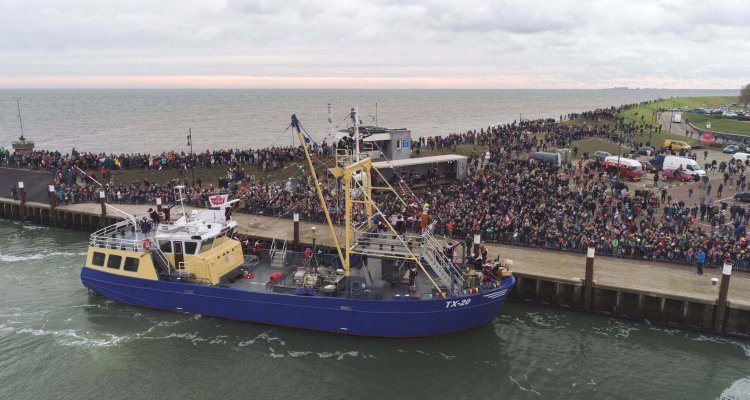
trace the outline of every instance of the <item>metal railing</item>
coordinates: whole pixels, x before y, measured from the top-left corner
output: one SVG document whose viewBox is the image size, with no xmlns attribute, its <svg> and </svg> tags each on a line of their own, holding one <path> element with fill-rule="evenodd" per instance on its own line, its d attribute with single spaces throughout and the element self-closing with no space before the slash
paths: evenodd
<svg viewBox="0 0 750 400">
<path fill-rule="evenodd" d="M 95 232 L 90 237 L 90 246 L 139 252 L 144 252 L 142 240 L 137 237 L 136 230 L 130 220 L 126 219 L 117 223 L 110 225 Z M 119 235 L 123 236 L 132 232 L 136 237 L 133 239 L 126 239 L 117 236 Z"/>
<path fill-rule="evenodd" d="M 697 252 L 690 255 L 683 249 L 674 247 L 666 248 L 650 244 L 640 245 L 644 242 L 633 245 L 625 243 L 615 246 L 610 243 L 603 243 L 599 241 L 591 245 L 596 249 L 598 255 L 629 259 L 664 262 L 685 265 L 698 265 Z M 499 243 L 532 248 L 537 248 L 585 254 L 589 245 L 573 239 L 562 239 L 558 237 L 542 237 L 522 232 L 489 232 L 485 231 L 481 233 L 484 240 L 489 243 Z M 725 261 L 723 255 L 713 252 L 706 252 L 703 267 L 722 267 Z M 750 259 L 736 259 L 736 253 L 730 261 L 736 270 L 750 271 Z M 453 238 L 465 236 L 464 232 L 457 230 L 453 232 Z"/>
<path fill-rule="evenodd" d="M 176 270 L 177 274 L 181 276 L 194 276 L 195 274 L 195 264 L 197 260 L 198 259 L 193 259 L 193 260 L 186 262 L 181 262 L 178 264 L 178 268 Z"/>
<path fill-rule="evenodd" d="M 422 254 L 421 254 L 435 270 L 444 270 L 451 284 L 455 284 L 459 288 L 463 288 L 465 284 L 465 280 L 462 275 L 451 259 L 448 258 L 443 252 L 440 244 L 430 232 L 429 234 L 424 236 L 424 246 Z"/>
</svg>

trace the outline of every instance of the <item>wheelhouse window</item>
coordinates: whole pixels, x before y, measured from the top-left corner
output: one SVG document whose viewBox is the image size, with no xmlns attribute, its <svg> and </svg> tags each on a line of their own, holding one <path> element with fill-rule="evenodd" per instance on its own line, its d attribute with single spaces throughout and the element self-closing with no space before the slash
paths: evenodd
<svg viewBox="0 0 750 400">
<path fill-rule="evenodd" d="M 96 266 L 103 267 L 105 262 L 105 254 L 100 252 L 94 252 L 92 256 L 92 264 Z"/>
<path fill-rule="evenodd" d="M 167 240 L 163 240 L 165 241 L 159 241 L 159 246 L 161 251 L 166 253 L 170 253 L 172 252 L 172 248 L 171 241 Z"/>
<path fill-rule="evenodd" d="M 196 254 L 197 246 L 197 242 L 186 241 L 184 242 L 185 250 L 185 254 L 192 255 Z"/>
<path fill-rule="evenodd" d="M 110 254 L 107 261 L 107 268 L 115 269 L 119 269 L 121 265 L 122 261 L 122 256 Z"/>
<path fill-rule="evenodd" d="M 123 268 L 123 270 L 131 272 L 136 272 L 138 271 L 139 263 L 139 259 L 137 258 L 130 257 L 126 257 L 125 262 Z"/>
<path fill-rule="evenodd" d="M 207 250 L 211 248 L 214 242 L 215 239 L 214 236 L 203 241 L 201 246 L 201 250 L 202 252 Z"/>
</svg>

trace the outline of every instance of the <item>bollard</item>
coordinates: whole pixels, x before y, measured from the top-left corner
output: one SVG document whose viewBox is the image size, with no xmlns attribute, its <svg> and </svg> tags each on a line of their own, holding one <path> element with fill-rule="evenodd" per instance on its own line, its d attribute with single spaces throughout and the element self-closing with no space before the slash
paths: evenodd
<svg viewBox="0 0 750 400">
<path fill-rule="evenodd" d="M 50 211 L 50 223 L 53 225 L 57 224 L 56 223 L 56 211 L 55 213 L 56 205 L 57 195 L 55 191 L 54 185 L 49 185 L 48 188 L 49 193 Z"/>
<path fill-rule="evenodd" d="M 104 191 L 99 191 L 99 196 L 101 208 L 101 219 L 103 222 L 106 217 L 107 213 L 106 208 L 106 196 Z"/>
<path fill-rule="evenodd" d="M 99 191 L 99 199 L 101 207 L 101 214 L 99 220 L 99 227 L 103 227 L 107 225 L 106 220 L 107 211 L 106 210 L 106 195 L 104 191 Z"/>
<path fill-rule="evenodd" d="M 26 201 L 26 194 L 23 181 L 19 181 L 18 184 L 19 193 L 20 205 L 19 209 L 20 211 L 20 216 L 22 220 L 26 220 L 26 211 L 25 207 Z"/>
<path fill-rule="evenodd" d="M 593 285 L 594 264 L 595 248 L 589 247 L 587 251 L 586 268 L 585 272 L 584 291 L 584 310 L 589 311 L 591 310 L 592 303 Z"/>
<path fill-rule="evenodd" d="M 294 213 L 293 216 L 294 235 L 294 239 L 293 241 L 295 245 L 299 245 L 300 240 L 299 221 L 299 213 Z"/>
<path fill-rule="evenodd" d="M 161 197 L 157 197 L 156 199 L 157 213 L 161 214 L 163 210 L 162 203 L 162 199 Z"/>
<path fill-rule="evenodd" d="M 473 252 L 474 258 L 480 257 L 479 248 L 481 241 L 481 234 L 474 234 L 473 243 L 474 244 L 473 248 Z"/>
<path fill-rule="evenodd" d="M 720 333 L 724 330 L 724 323 L 726 310 L 729 285 L 732 269 L 732 265 L 724 263 L 722 271 L 722 276 L 719 291 L 719 297 L 717 301 L 716 318 L 715 317 L 714 328 L 715 332 Z"/>
</svg>

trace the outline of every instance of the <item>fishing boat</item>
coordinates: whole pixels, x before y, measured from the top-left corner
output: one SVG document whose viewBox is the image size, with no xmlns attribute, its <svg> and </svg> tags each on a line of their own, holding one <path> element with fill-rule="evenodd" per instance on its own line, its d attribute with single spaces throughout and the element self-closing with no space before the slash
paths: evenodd
<svg viewBox="0 0 750 400">
<path fill-rule="evenodd" d="M 349 146 L 336 147 L 335 164 L 327 169 L 343 198 L 343 233 L 337 233 L 309 147 L 314 139 L 293 114 L 290 126 L 295 132 L 304 151 L 311 179 L 315 182 L 317 199 L 324 213 L 333 241 L 332 251 L 325 253 L 314 245 L 305 252 L 292 252 L 286 244 L 275 246 L 267 253 L 244 254 L 241 241 L 236 237 L 237 223 L 228 211 L 237 200 L 229 201 L 225 195 L 210 196 L 208 208 L 186 212 L 182 204 L 183 188 L 175 187 L 182 209 L 181 216 L 173 223 L 161 222 L 150 232 L 144 233 L 139 219 L 110 205 L 106 206 L 123 215 L 124 220 L 93 233 L 81 274 L 82 283 L 88 289 L 111 300 L 130 305 L 273 325 L 345 334 L 381 337 L 422 337 L 458 332 L 492 322 L 504 303 L 516 279 L 497 265 L 480 267 L 455 259 L 452 246 L 434 233 L 436 221 L 408 230 L 397 229 L 392 216 L 386 216 L 373 198 L 373 193 L 387 193 L 407 211 L 412 210 L 415 202 L 403 197 L 403 188 L 395 189 L 371 165 L 371 160 L 361 148 L 356 112 L 353 108 L 354 134 Z M 421 203 L 419 213 L 429 213 Z"/>
</svg>

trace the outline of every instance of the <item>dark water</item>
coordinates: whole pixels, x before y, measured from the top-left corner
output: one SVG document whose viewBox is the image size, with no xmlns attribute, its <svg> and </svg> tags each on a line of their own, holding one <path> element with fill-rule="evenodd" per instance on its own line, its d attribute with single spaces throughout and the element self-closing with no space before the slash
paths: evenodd
<svg viewBox="0 0 750 400">
<path fill-rule="evenodd" d="M 637 399 L 750 399 L 750 343 L 553 309 L 510 304 L 491 325 L 460 334 L 427 339 L 391 340 L 347 337 L 278 328 L 182 314 L 153 311 L 121 305 L 88 294 L 78 279 L 87 238 L 85 234 L 0 220 L 0 376 L 0 399 L 159 399 L 166 398 L 215 399 L 560 399 L 576 398 Z"/>
<path fill-rule="evenodd" d="M 383 90 L 16 90 L 0 90 L 0 146 L 7 146 L 20 135 L 15 98 L 20 97 L 26 135 L 40 148 L 70 151 L 74 146 L 77 150 L 116 152 L 151 152 L 166 150 L 188 150 L 185 137 L 190 126 L 194 131 L 194 150 L 259 147 L 291 144 L 291 132 L 284 132 L 289 123 L 291 114 L 296 113 L 304 125 L 320 140 L 334 127 L 345 119 L 350 108 L 359 105 L 361 121 L 372 125 L 376 101 L 379 125 L 394 128 L 410 128 L 416 136 L 441 135 L 515 121 L 519 118 L 558 118 L 562 114 L 674 96 L 738 95 L 734 90 Z M 327 122 L 327 103 L 330 99 L 333 103 L 333 125 Z M 346 122 L 338 128 L 346 128 Z"/>
</svg>

